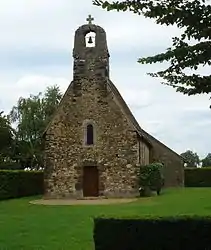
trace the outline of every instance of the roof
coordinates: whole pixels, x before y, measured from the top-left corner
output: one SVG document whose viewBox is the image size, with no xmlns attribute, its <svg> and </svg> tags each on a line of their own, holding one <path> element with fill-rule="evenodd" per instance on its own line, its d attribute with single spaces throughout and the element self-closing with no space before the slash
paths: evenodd
<svg viewBox="0 0 211 250">
<path fill-rule="evenodd" d="M 141 137 L 142 138 L 146 141 L 152 146 L 151 140 L 152 142 L 153 140 L 160 144 L 168 150 L 169 150 L 176 155 L 184 160 L 182 156 L 181 156 L 177 153 L 168 147 L 160 141 L 148 133 L 143 129 L 142 129 L 137 121 L 130 110 L 128 106 L 122 97 L 118 90 L 112 82 L 112 81 L 109 80 L 108 84 L 111 89 L 115 95 L 118 100 L 120 104 L 123 108 L 127 116 L 130 120 L 137 132 Z"/>
<path fill-rule="evenodd" d="M 112 82 L 111 80 L 108 80 L 108 86 L 115 96 L 119 104 L 122 108 L 126 116 L 127 116 L 129 121 L 130 121 L 134 128 L 134 132 L 135 130 L 141 138 L 150 146 L 152 146 L 152 145 L 149 140 L 147 140 L 145 136 L 141 133 L 139 132 L 142 130 L 139 124 L 133 115 L 131 111 L 126 103 L 118 90 Z"/>
</svg>

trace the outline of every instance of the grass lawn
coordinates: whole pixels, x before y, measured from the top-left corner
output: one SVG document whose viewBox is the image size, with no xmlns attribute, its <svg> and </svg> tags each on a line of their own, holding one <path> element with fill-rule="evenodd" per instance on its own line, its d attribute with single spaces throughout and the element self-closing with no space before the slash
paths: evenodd
<svg viewBox="0 0 211 250">
<path fill-rule="evenodd" d="M 93 217 L 104 214 L 112 216 L 128 215 L 129 216 L 137 215 L 142 216 L 160 216 L 183 215 L 211 215 L 211 188 L 186 188 L 182 189 L 173 189 L 165 190 L 163 195 L 149 198 L 143 198 L 136 202 L 127 204 L 109 205 L 65 206 L 51 206 L 35 205 L 29 204 L 29 201 L 36 198 L 25 198 L 0 202 L 0 250 L 71 250 L 89 250 L 93 249 L 92 231 L 93 227 Z"/>
</svg>

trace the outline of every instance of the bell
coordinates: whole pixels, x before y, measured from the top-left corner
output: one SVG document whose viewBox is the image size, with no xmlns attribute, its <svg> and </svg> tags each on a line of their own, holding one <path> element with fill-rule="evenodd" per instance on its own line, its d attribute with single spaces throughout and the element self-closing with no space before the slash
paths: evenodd
<svg viewBox="0 0 211 250">
<path fill-rule="evenodd" d="M 93 43 L 92 38 L 90 35 L 88 42 L 90 44 L 92 44 Z"/>
</svg>

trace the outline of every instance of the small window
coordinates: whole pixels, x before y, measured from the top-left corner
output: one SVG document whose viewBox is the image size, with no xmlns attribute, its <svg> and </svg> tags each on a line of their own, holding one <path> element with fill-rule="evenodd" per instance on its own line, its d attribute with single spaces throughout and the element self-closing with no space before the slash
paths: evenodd
<svg viewBox="0 0 211 250">
<path fill-rule="evenodd" d="M 105 77 L 109 77 L 109 73 L 108 66 L 106 66 L 105 73 Z"/>
<path fill-rule="evenodd" d="M 138 143 L 138 164 L 141 164 L 141 144 L 139 140 Z"/>
<path fill-rule="evenodd" d="M 93 145 L 94 143 L 94 129 L 92 124 L 88 124 L 86 128 L 86 144 L 89 145 Z"/>
</svg>

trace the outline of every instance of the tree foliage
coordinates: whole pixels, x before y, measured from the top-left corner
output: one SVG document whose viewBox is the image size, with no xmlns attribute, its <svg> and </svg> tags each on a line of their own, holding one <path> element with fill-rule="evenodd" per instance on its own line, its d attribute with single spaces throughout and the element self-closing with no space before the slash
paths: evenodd
<svg viewBox="0 0 211 250">
<path fill-rule="evenodd" d="M 187 151 L 181 154 L 181 155 L 184 159 L 187 165 L 185 166 L 188 167 L 197 167 L 199 165 L 200 161 L 198 154 L 193 152 L 194 151 L 188 150 Z"/>
<path fill-rule="evenodd" d="M 161 163 L 153 163 L 143 166 L 140 167 L 139 185 L 140 187 L 140 194 L 144 196 L 149 196 L 152 190 L 153 191 L 157 191 L 158 196 L 159 195 L 162 187 L 164 184 L 163 168 L 163 164 Z"/>
<path fill-rule="evenodd" d="M 14 137 L 14 131 L 7 116 L 2 113 L 4 112 L 0 112 L 0 162 L 3 162 L 10 157 L 12 153 L 12 149 Z"/>
<path fill-rule="evenodd" d="M 12 123 L 17 123 L 16 133 L 16 137 L 14 149 L 14 153 L 13 158 L 21 164 L 22 166 L 31 168 L 42 167 L 43 163 L 43 144 L 42 135 L 45 128 L 50 120 L 58 105 L 61 99 L 62 95 L 57 85 L 52 87 L 48 87 L 43 95 L 40 93 L 37 95 L 31 95 L 27 98 L 19 98 L 17 105 L 13 107 L 9 116 Z"/>
<path fill-rule="evenodd" d="M 202 167 L 211 167 L 211 153 L 208 153 L 206 157 L 205 158 L 201 160 L 202 164 Z"/>
<path fill-rule="evenodd" d="M 183 94 L 192 95 L 211 92 L 211 75 L 203 75 L 196 71 L 198 69 L 202 66 L 211 66 L 211 7 L 208 0 L 145 0 L 121 1 L 111 2 L 99 0 L 93 0 L 94 4 L 108 10 L 129 11 L 148 18 L 155 19 L 157 24 L 166 25 L 175 25 L 182 30 L 181 36 L 172 38 L 172 46 L 162 53 L 144 58 L 141 58 L 137 61 L 143 64 L 161 63 L 165 61 L 170 62 L 170 66 L 166 69 L 155 73 L 150 73 L 148 74 L 154 77 L 160 77 L 164 79 L 162 83 L 170 86 L 176 89 L 177 92 L 182 92 Z M 188 69 L 190 73 L 186 73 Z"/>
</svg>

